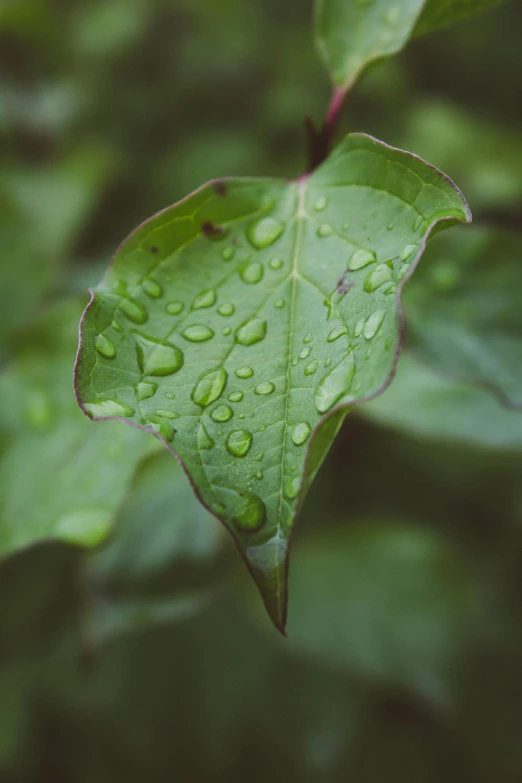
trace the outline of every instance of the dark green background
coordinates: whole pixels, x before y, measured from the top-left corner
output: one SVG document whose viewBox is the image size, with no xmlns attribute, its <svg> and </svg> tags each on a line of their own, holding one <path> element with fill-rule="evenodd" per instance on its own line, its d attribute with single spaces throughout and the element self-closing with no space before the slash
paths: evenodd
<svg viewBox="0 0 522 783">
<path fill-rule="evenodd" d="M 481 436 L 492 424 L 465 404 L 456 412 L 452 431 L 438 398 L 420 410 L 421 425 L 411 428 L 393 417 L 384 425 L 361 414 L 349 416 L 309 495 L 296 535 L 290 589 L 289 639 L 284 640 L 272 629 L 240 561 L 217 524 L 197 509 L 170 456 L 152 455 L 138 468 L 110 545 L 92 557 L 64 544 L 42 543 L 0 564 L 0 783 L 112 783 L 116 781 L 353 781 L 357 783 L 517 783 L 522 777 L 522 448 L 516 438 Z M 139 222 L 211 178 L 234 174 L 295 177 L 305 169 L 304 116 L 321 119 L 329 98 L 328 80 L 313 49 L 310 0 L 5 0 L 0 6 L 0 358 L 7 370 L 40 330 L 47 312 L 64 299 L 79 295 L 78 313 L 118 242 Z M 465 24 L 413 42 L 402 56 L 371 69 L 349 99 L 341 122 L 344 130 L 361 130 L 418 154 L 448 173 L 465 193 L 479 227 L 520 232 L 522 199 L 521 4 L 515 1 Z M 45 442 L 26 471 L 28 493 L 46 459 Z M 65 364 L 73 369 L 75 333 L 71 324 Z M 4 400 L 0 430 L 8 431 L 14 415 Z M 477 436 L 459 437 L 459 417 L 473 417 L 467 430 Z M 511 412 L 514 430 L 520 427 L 521 412 Z M 436 238 L 424 263 L 438 255 Z M 6 434 L 0 446 L 0 456 L 11 446 Z M 493 397 L 486 410 L 501 409 Z"/>
</svg>

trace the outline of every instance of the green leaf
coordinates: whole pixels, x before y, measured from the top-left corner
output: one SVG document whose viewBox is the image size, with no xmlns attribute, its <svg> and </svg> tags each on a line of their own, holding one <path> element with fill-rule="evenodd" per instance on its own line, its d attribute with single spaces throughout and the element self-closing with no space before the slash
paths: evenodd
<svg viewBox="0 0 522 783">
<path fill-rule="evenodd" d="M 414 355 L 408 353 L 402 357 L 393 383 L 385 394 L 360 409 L 360 414 L 388 427 L 435 441 L 451 442 L 503 450 L 522 450 L 522 412 L 506 408 L 486 390 L 442 377 L 424 364 Z"/>
<path fill-rule="evenodd" d="M 444 541 L 432 533 L 403 524 L 376 524 L 367 520 L 339 533 L 311 537 L 305 546 L 296 549 L 291 575 L 293 595 L 289 626 L 290 650 L 301 650 L 330 664 L 347 667 L 355 676 L 416 692 L 438 704 L 445 703 L 451 691 L 451 672 L 469 634 L 477 597 L 469 575 Z"/>
<path fill-rule="evenodd" d="M 406 290 L 404 305 L 408 320 L 408 338 L 415 353 L 436 372 L 443 376 L 480 385 L 490 389 L 504 402 L 518 407 L 522 406 L 522 312 L 520 306 L 520 292 L 522 288 L 522 238 L 514 234 L 484 229 L 473 229 L 438 239 L 430 246 L 426 260 L 420 273 Z"/>
<path fill-rule="evenodd" d="M 181 458 L 202 502 L 225 522 L 257 583 L 274 624 L 283 629 L 286 616 L 286 573 L 290 533 L 303 494 L 317 471 L 349 407 L 383 390 L 389 381 L 400 342 L 395 296 L 415 266 L 430 231 L 472 219 L 463 197 L 448 178 L 419 159 L 361 134 L 349 135 L 330 159 L 310 177 L 291 183 L 274 180 L 230 180 L 210 184 L 141 226 L 122 246 L 85 312 L 76 375 L 77 393 L 83 410 L 94 419 L 118 417 L 155 433 Z"/>
<path fill-rule="evenodd" d="M 74 360 L 76 323 L 82 304 L 74 300 L 58 306 L 22 341 L 18 354 L 0 377 L 0 396 L 2 403 L 0 414 L 0 558 L 43 540 L 56 539 L 83 546 L 94 546 L 104 539 L 112 527 L 114 516 L 125 494 L 137 463 L 150 448 L 150 444 L 142 433 L 113 424 L 98 430 L 89 427 L 77 409 L 71 389 L 71 377 Z"/>
<path fill-rule="evenodd" d="M 426 0 L 423 12 L 415 29 L 414 34 L 421 35 L 460 21 L 472 15 L 497 6 L 507 0 Z"/>
<path fill-rule="evenodd" d="M 349 89 L 368 65 L 376 60 L 399 52 L 414 34 L 421 34 L 450 23 L 489 6 L 498 4 L 501 0 L 434 0 L 397 0 L 391 4 L 389 0 L 317 0 L 316 11 L 316 42 L 320 53 L 331 75 L 334 84 L 344 92 Z"/>
</svg>

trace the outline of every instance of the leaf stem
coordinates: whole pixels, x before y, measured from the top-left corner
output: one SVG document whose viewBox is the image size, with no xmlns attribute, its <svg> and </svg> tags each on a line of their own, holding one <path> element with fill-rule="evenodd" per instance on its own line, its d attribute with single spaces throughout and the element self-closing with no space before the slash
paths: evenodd
<svg viewBox="0 0 522 783">
<path fill-rule="evenodd" d="M 320 129 L 317 129 L 311 119 L 308 116 L 305 121 L 305 125 L 307 137 L 308 165 L 306 173 L 310 174 L 322 163 L 326 160 L 330 153 L 333 139 L 339 122 L 341 112 L 346 98 L 349 91 L 349 86 L 340 87 L 336 86 L 333 91 L 326 115 L 325 119 Z"/>
</svg>

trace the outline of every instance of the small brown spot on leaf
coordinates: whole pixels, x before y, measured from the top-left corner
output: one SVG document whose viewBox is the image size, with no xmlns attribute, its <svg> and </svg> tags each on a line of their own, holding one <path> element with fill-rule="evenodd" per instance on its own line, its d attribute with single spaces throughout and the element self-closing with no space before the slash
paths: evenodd
<svg viewBox="0 0 522 783">
<path fill-rule="evenodd" d="M 158 252 L 158 247 L 156 246 L 151 246 L 150 251 L 155 254 Z"/>
<path fill-rule="evenodd" d="M 222 227 L 216 226 L 211 222 L 207 221 L 201 225 L 201 231 L 204 236 L 210 239 L 218 239 L 223 238 L 227 234 Z"/>
<path fill-rule="evenodd" d="M 213 186 L 216 194 L 221 197 L 225 196 L 227 193 L 227 189 L 226 184 L 222 181 L 216 181 Z"/>
</svg>

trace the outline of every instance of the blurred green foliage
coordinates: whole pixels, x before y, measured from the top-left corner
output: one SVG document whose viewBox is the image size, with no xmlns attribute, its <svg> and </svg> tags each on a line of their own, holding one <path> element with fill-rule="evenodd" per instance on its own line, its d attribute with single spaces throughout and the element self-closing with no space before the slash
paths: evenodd
<svg viewBox="0 0 522 783">
<path fill-rule="evenodd" d="M 430 323 L 456 313 L 460 337 L 474 336 L 473 370 L 501 357 L 486 335 L 514 348 L 503 363 L 516 395 L 520 339 L 519 241 L 521 205 L 522 117 L 519 98 L 522 54 L 516 32 L 522 21 L 519 1 L 414 43 L 397 60 L 375 66 L 354 93 L 345 110 L 344 129 L 366 131 L 422 156 L 455 178 L 473 208 L 475 227 L 434 239 L 405 300 L 408 345 L 394 385 L 378 401 L 350 415 L 311 492 L 295 536 L 288 640 L 277 638 L 263 617 L 253 588 L 217 522 L 202 511 L 176 463 L 144 435 L 118 423 L 91 424 L 76 410 L 71 385 L 78 314 L 117 244 L 137 223 L 212 177 L 233 174 L 295 176 L 304 168 L 303 116 L 322 118 L 329 86 L 313 49 L 312 1 L 236 0 L 5 0 L 0 6 L 0 390 L 0 546 L 19 550 L 0 564 L 0 779 L 3 783 L 204 780 L 252 780 L 519 783 L 522 773 L 519 727 L 522 721 L 522 580 L 521 411 L 501 406 L 498 396 L 470 381 L 452 352 L 433 352 Z M 47 540 L 58 520 L 73 518 L 71 545 Z M 103 494 L 91 498 L 110 481 L 110 506 Z M 88 514 L 103 508 L 103 525 Z M 90 555 L 79 546 L 97 543 Z"/>
</svg>

